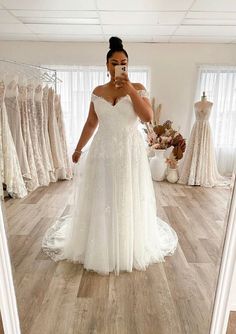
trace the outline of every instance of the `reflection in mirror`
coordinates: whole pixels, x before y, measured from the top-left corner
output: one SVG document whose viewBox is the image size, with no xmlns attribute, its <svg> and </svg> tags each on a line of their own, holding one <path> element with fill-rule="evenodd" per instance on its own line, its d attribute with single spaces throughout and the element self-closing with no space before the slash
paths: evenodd
<svg viewBox="0 0 236 334">
<path fill-rule="evenodd" d="M 72 169 L 65 128 L 72 119 L 64 117 L 63 111 L 68 104 L 63 91 L 72 93 L 72 88 L 64 73 L 57 72 L 58 77 L 62 77 L 61 97 L 55 92 L 54 87 L 44 82 L 17 86 L 15 77 L 6 84 L 1 83 L 2 92 L 1 109 L 4 121 L 3 143 L 7 149 L 3 150 L 2 161 L 8 168 L 8 174 L 3 167 L 3 178 L 6 224 L 22 333 L 89 333 L 93 331 L 101 333 L 151 333 L 200 334 L 209 332 L 213 304 L 226 227 L 226 220 L 232 189 L 232 181 L 230 177 L 231 159 L 227 166 L 227 173 L 219 170 L 215 153 L 210 116 L 215 104 L 210 87 L 202 87 L 204 81 L 200 81 L 200 90 L 206 92 L 195 100 L 195 120 L 187 141 L 175 128 L 171 121 L 167 121 L 159 105 L 153 114 L 158 115 L 155 119 L 139 122 L 130 97 L 115 95 L 116 91 L 111 85 L 95 92 L 90 97 L 84 96 L 95 126 L 100 125 L 87 151 L 83 152 L 78 164 Z M 150 233 L 151 222 L 144 225 L 152 211 L 172 228 L 171 233 L 157 234 L 159 243 L 174 251 L 162 261 L 153 261 L 144 257 L 151 254 L 151 245 L 147 241 L 153 240 L 154 233 Z M 146 112 L 150 111 L 149 93 L 141 82 L 135 96 Z M 81 155 L 81 151 L 94 132 L 86 130 L 73 155 L 74 161 Z M 93 271 L 78 262 L 78 258 L 98 266 Z M 80 222 L 70 235 L 71 215 Z M 57 261 L 64 251 L 69 249 L 67 261 Z M 141 258 L 146 265 L 145 270 L 136 270 Z M 178 234 L 178 246 L 174 248 L 173 230 Z M 114 270 L 104 274 L 104 263 Z M 131 268 L 133 272 L 123 271 L 121 267 Z M 112 68 L 108 68 L 112 77 Z M 127 164 L 127 156 L 131 164 Z M 117 276 L 117 268 L 121 269 Z"/>
</svg>

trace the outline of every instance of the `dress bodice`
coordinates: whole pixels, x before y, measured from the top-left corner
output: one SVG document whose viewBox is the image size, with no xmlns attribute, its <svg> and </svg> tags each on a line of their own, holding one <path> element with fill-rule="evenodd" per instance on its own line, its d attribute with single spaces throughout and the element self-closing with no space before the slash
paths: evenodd
<svg viewBox="0 0 236 334">
<path fill-rule="evenodd" d="M 59 95 L 56 93 L 55 92 L 54 99 L 54 103 L 55 113 L 57 120 L 59 119 L 60 107 L 60 95 Z"/>
<path fill-rule="evenodd" d="M 48 102 L 52 104 L 54 103 L 54 99 L 55 93 L 53 88 L 51 86 L 48 90 Z"/>
<path fill-rule="evenodd" d="M 32 84 L 28 84 L 27 87 L 27 99 L 32 100 L 34 99 L 34 85 Z"/>
<path fill-rule="evenodd" d="M 5 97 L 9 97 L 8 98 L 12 97 L 16 97 L 18 94 L 17 86 L 17 82 L 14 80 L 12 80 L 7 86 L 6 88 Z"/>
<path fill-rule="evenodd" d="M 104 98 L 96 95 L 92 93 L 91 100 L 94 104 L 94 108 L 99 120 L 99 127 L 98 132 L 100 133 L 107 134 L 113 136 L 116 134 L 120 134 L 129 133 L 133 130 L 133 131 L 137 130 L 137 126 L 139 121 L 138 116 L 134 111 L 133 104 L 131 98 L 128 94 L 119 98 L 114 106 L 113 104 Z M 137 91 L 140 96 L 144 96 L 148 97 L 148 93 L 142 89 Z"/>
<path fill-rule="evenodd" d="M 48 91 L 49 89 L 47 84 L 43 89 L 43 101 L 47 101 L 48 99 Z"/>
<path fill-rule="evenodd" d="M 3 103 L 5 94 L 5 86 L 3 81 L 0 81 L 0 107 Z"/>
<path fill-rule="evenodd" d="M 212 108 L 212 105 L 208 105 L 210 106 L 203 108 L 205 109 L 198 108 L 200 107 L 195 107 L 195 112 L 196 120 L 199 121 L 207 121 L 209 120 Z"/>
<path fill-rule="evenodd" d="M 18 94 L 19 92 L 18 96 L 18 100 L 21 101 L 26 101 L 27 99 L 27 87 L 25 86 L 19 86 L 18 84 Z"/>
<path fill-rule="evenodd" d="M 42 86 L 40 83 L 35 89 L 35 91 L 34 98 L 36 102 L 40 102 L 42 101 L 43 91 Z"/>
</svg>

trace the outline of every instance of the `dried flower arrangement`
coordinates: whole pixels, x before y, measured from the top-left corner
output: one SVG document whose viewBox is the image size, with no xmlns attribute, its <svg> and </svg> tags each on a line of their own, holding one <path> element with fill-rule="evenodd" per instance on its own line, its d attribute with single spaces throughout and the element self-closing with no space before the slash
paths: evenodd
<svg viewBox="0 0 236 334">
<path fill-rule="evenodd" d="M 166 162 L 170 168 L 176 168 L 179 160 L 181 160 L 184 152 L 186 148 L 186 142 L 180 133 L 172 128 L 172 123 L 169 119 L 161 125 L 153 125 L 152 122 L 146 124 L 146 129 L 143 129 L 147 135 L 147 141 L 150 148 L 155 149 L 166 149 L 172 146 L 174 147 L 170 155 L 166 160 Z"/>
</svg>

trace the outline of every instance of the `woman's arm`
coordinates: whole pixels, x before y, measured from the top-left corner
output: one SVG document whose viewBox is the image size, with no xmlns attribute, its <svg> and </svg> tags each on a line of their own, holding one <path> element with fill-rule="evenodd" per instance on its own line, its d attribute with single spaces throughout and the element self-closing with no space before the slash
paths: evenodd
<svg viewBox="0 0 236 334">
<path fill-rule="evenodd" d="M 150 122 L 153 118 L 153 110 L 150 102 L 148 98 L 146 97 L 141 97 L 137 92 L 137 90 L 146 90 L 144 86 L 142 84 L 138 83 L 136 84 L 134 84 L 135 89 L 130 91 L 129 95 L 130 95 L 131 98 L 133 103 L 134 109 L 136 113 L 143 122 Z"/>
<path fill-rule="evenodd" d="M 86 121 L 84 126 L 80 137 L 74 153 L 72 157 L 72 161 L 76 163 L 80 157 L 82 148 L 84 147 L 92 136 L 98 124 L 98 120 L 97 115 L 94 109 L 94 105 L 92 101 L 90 103 L 89 113 Z"/>
<path fill-rule="evenodd" d="M 146 90 L 144 86 L 142 84 L 138 83 L 131 83 L 126 72 L 125 72 L 121 74 L 123 75 L 116 78 L 115 82 L 119 84 L 119 88 L 117 88 L 123 95 L 128 93 L 130 96 L 132 100 L 135 112 L 139 117 L 141 121 L 146 122 L 150 122 L 153 118 L 153 112 L 151 104 L 148 98 L 144 97 L 141 97 L 137 92 L 137 90 Z"/>
</svg>

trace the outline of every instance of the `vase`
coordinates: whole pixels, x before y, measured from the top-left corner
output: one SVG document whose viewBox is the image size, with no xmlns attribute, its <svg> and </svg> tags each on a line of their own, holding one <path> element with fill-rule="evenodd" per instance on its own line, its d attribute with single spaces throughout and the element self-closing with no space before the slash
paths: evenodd
<svg viewBox="0 0 236 334">
<path fill-rule="evenodd" d="M 164 155 L 166 151 L 165 149 L 155 149 L 155 156 L 150 158 L 150 166 L 152 178 L 155 181 L 162 181 L 165 179 L 166 171 L 166 163 L 165 161 L 166 159 Z"/>
<path fill-rule="evenodd" d="M 179 178 L 178 176 L 178 172 L 176 168 L 169 168 L 167 173 L 167 177 L 166 177 L 169 182 L 171 183 L 175 183 L 177 182 Z"/>
<path fill-rule="evenodd" d="M 146 149 L 148 158 L 149 158 L 149 161 L 154 155 L 155 157 L 155 151 L 154 153 L 155 149 L 153 149 L 148 146 Z"/>
</svg>

